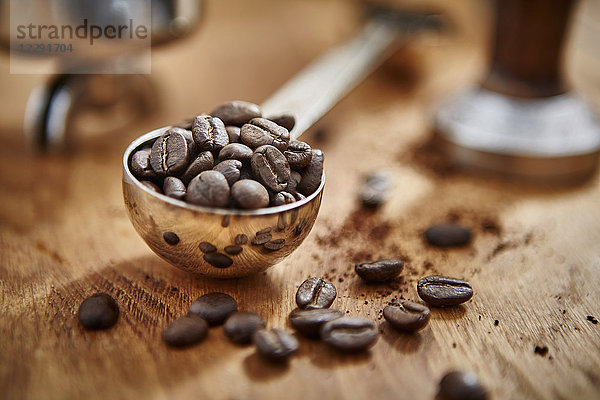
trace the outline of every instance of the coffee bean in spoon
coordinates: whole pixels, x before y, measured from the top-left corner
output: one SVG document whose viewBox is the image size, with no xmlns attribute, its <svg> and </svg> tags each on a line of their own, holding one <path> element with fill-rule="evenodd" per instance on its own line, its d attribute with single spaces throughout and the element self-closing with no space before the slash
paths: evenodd
<svg viewBox="0 0 600 400">
<path fill-rule="evenodd" d="M 150 163 L 153 170 L 161 177 L 176 175 L 187 167 L 189 159 L 189 151 L 187 143 L 183 136 L 172 129 L 166 132 L 155 141 L 152 147 L 150 157 Z"/>
<path fill-rule="evenodd" d="M 441 400 L 486 400 L 488 397 L 486 390 L 480 382 L 476 375 L 470 372 L 458 371 L 452 371 L 444 376 L 439 383 L 439 391 L 436 399 Z"/>
<path fill-rule="evenodd" d="M 297 191 L 297 188 L 302 178 L 300 173 L 292 170 L 290 174 L 290 178 L 287 185 L 286 190 L 288 193 L 292 193 L 292 194 Z"/>
<path fill-rule="evenodd" d="M 292 203 L 296 201 L 295 197 L 290 193 L 285 191 L 281 191 L 283 192 L 276 193 L 273 197 L 270 203 L 273 206 L 278 206 Z"/>
<path fill-rule="evenodd" d="M 85 328 L 91 330 L 98 330 L 110 328 L 117 323 L 120 314 L 118 305 L 112 297 L 106 293 L 99 292 L 85 299 L 81 304 L 78 310 L 78 319 L 80 324 Z"/>
<path fill-rule="evenodd" d="M 188 347 L 202 341 L 208 334 L 208 325 L 205 320 L 195 315 L 187 315 L 177 319 L 171 323 L 163 333 L 163 339 L 166 344 L 172 347 Z"/>
<path fill-rule="evenodd" d="M 414 332 L 423 329 L 429 321 L 430 317 L 430 312 L 429 308 L 421 304 L 408 301 L 400 301 L 397 303 L 392 303 L 386 306 L 383 310 L 383 315 L 386 321 L 394 328 L 399 331 Z"/>
<path fill-rule="evenodd" d="M 221 173 L 225 177 L 227 182 L 230 186 L 240 179 L 241 174 L 241 170 L 243 165 L 241 161 L 231 159 L 233 160 L 226 160 L 221 162 L 213 167 L 213 170 Z"/>
<path fill-rule="evenodd" d="M 368 262 L 363 262 L 355 264 L 355 272 L 364 280 L 368 282 L 385 282 L 396 278 L 401 272 L 403 268 L 403 264 L 401 260 L 397 259 L 381 259 Z"/>
<path fill-rule="evenodd" d="M 249 147 L 241 143 L 231 143 L 221 149 L 219 153 L 219 160 L 224 160 L 233 159 L 237 160 L 242 161 L 250 160 L 253 154 L 253 150 Z"/>
<path fill-rule="evenodd" d="M 472 235 L 471 231 L 467 228 L 458 224 L 450 223 L 440 223 L 431 225 L 425 232 L 424 235 L 427 242 L 431 245 L 439 247 L 454 247 L 467 245 L 471 240 Z"/>
<path fill-rule="evenodd" d="M 241 142 L 240 135 L 240 127 L 230 125 L 226 125 L 226 129 L 229 139 L 229 143 L 239 143 Z"/>
<path fill-rule="evenodd" d="M 217 292 L 212 292 L 199 297 L 191 305 L 189 309 L 189 313 L 205 319 L 210 326 L 222 325 L 228 317 L 233 313 L 237 311 L 238 306 L 236 300 L 228 294 Z"/>
<path fill-rule="evenodd" d="M 130 162 L 130 167 L 131 171 L 136 178 L 140 180 L 148 180 L 152 181 L 157 179 L 158 175 L 152 168 L 150 164 L 150 159 L 151 149 L 149 148 L 136 151 L 132 156 Z"/>
<path fill-rule="evenodd" d="M 275 328 L 273 329 L 262 329 L 254 333 L 252 340 L 256 347 L 257 353 L 268 360 L 276 362 L 282 362 L 297 351 L 299 346 L 297 339 L 291 334 L 284 330 Z"/>
<path fill-rule="evenodd" d="M 190 160 L 196 157 L 199 152 L 199 149 L 193 139 L 192 131 L 190 130 L 177 127 L 171 128 L 171 132 L 176 132 L 180 134 L 185 138 L 188 145 L 189 154 L 190 156 Z"/>
<path fill-rule="evenodd" d="M 231 194 L 236 203 L 240 208 L 247 209 L 256 209 L 266 207 L 269 205 L 269 195 L 267 189 L 257 181 L 246 179 L 240 180 L 234 183 L 231 188 Z"/>
<path fill-rule="evenodd" d="M 195 118 L 192 127 L 192 132 L 193 138 L 199 150 L 218 151 L 229 143 L 229 138 L 223 122 L 219 118 L 208 115 L 200 115 Z"/>
<path fill-rule="evenodd" d="M 302 195 L 308 196 L 316 191 L 320 185 L 323 172 L 324 160 L 324 156 L 322 151 L 318 149 L 312 149 L 312 156 L 310 162 L 307 167 L 306 167 L 300 171 L 301 177 L 301 181 L 298 186 L 298 190 Z"/>
<path fill-rule="evenodd" d="M 255 118 L 243 125 L 240 132 L 240 138 L 243 143 L 254 149 L 266 145 L 270 145 L 275 147 L 279 150 L 284 151 L 287 149 L 290 139 L 288 130 L 267 119 L 261 118 Z"/>
<path fill-rule="evenodd" d="M 295 125 L 295 118 L 293 115 L 289 114 L 284 114 L 277 116 L 268 118 L 268 119 L 277 124 L 287 129 L 287 130 L 291 132 Z"/>
<path fill-rule="evenodd" d="M 264 320 L 256 313 L 245 311 L 238 311 L 229 316 L 224 325 L 224 333 L 229 339 L 238 344 L 247 344 L 251 342 L 253 334 L 257 331 L 265 328 Z"/>
<path fill-rule="evenodd" d="M 332 309 L 311 309 L 309 310 L 295 310 L 290 315 L 290 322 L 293 328 L 295 329 L 304 336 L 313 339 L 319 339 L 320 328 L 326 323 L 330 321 L 344 316 L 344 313 L 338 310 Z"/>
<path fill-rule="evenodd" d="M 257 178 L 261 182 L 269 189 L 273 191 L 278 192 L 285 190 L 290 177 L 290 169 L 288 161 L 282 153 L 276 147 L 269 145 L 263 145 L 255 150 L 251 160 L 252 171 Z"/>
<path fill-rule="evenodd" d="M 338 350 L 345 352 L 355 352 L 364 351 L 375 343 L 378 337 L 378 332 L 377 328 L 373 322 L 367 319 L 358 317 L 350 317 L 346 316 L 327 322 L 321 327 L 320 334 L 321 339 L 327 344 Z"/>
<path fill-rule="evenodd" d="M 163 190 L 164 194 L 168 196 L 179 200 L 183 200 L 186 195 L 186 187 L 184 183 L 179 179 L 175 177 L 170 176 L 165 178 L 163 185 Z"/>
<path fill-rule="evenodd" d="M 262 116 L 262 112 L 259 106 L 253 103 L 237 100 L 239 101 L 232 101 L 222 104 L 213 110 L 210 115 L 220 118 L 226 125 L 230 125 L 241 126 L 252 119 Z"/>
<path fill-rule="evenodd" d="M 212 207 L 223 207 L 227 205 L 229 201 L 230 191 L 229 185 L 224 175 L 217 171 L 211 170 L 201 172 L 196 178 L 192 179 L 188 186 L 186 198 L 186 201 L 198 205 Z"/>
<path fill-rule="evenodd" d="M 473 290 L 471 286 L 468 282 L 454 278 L 439 276 L 429 276 L 419 280 L 417 284 L 417 291 L 420 297 L 428 304 L 435 307 L 446 307 L 459 305 L 469 300 L 473 295 Z"/>
<path fill-rule="evenodd" d="M 196 158 L 191 161 L 189 165 L 186 169 L 180 176 L 182 182 L 187 185 L 194 178 L 204 171 L 213 169 L 214 163 L 214 157 L 210 151 L 203 151 L 196 156 Z"/>
<path fill-rule="evenodd" d="M 307 143 L 300 141 L 295 140 L 291 140 L 287 148 L 283 153 L 289 163 L 291 169 L 301 169 L 307 166 L 310 162 L 312 158 L 312 149 Z"/>
<path fill-rule="evenodd" d="M 296 304 L 302 309 L 318 309 L 329 308 L 337 296 L 336 290 L 333 284 L 317 277 L 313 277 L 305 280 L 299 287 L 296 294 Z"/>
</svg>

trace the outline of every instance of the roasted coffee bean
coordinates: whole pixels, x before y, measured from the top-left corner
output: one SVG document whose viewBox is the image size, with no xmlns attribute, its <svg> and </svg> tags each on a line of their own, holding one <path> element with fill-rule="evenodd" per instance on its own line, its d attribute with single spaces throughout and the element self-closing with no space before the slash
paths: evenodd
<svg viewBox="0 0 600 400">
<path fill-rule="evenodd" d="M 468 244 L 471 240 L 472 234 L 469 229 L 460 225 L 451 223 L 441 223 L 432 225 L 426 230 L 424 235 L 427 242 L 431 245 L 439 247 L 449 247 L 462 246 Z"/>
<path fill-rule="evenodd" d="M 400 301 L 400 302 L 387 305 L 383 310 L 383 315 L 387 322 L 398 331 L 414 332 L 423 329 L 429 321 L 430 317 L 430 311 L 428 307 L 420 304 L 408 301 Z"/>
<path fill-rule="evenodd" d="M 150 181 L 141 181 L 140 183 L 147 188 L 152 191 L 157 193 L 161 193 L 162 195 L 162 190 L 154 183 Z"/>
<path fill-rule="evenodd" d="M 80 324 L 86 329 L 95 330 L 107 329 L 115 325 L 119 317 L 119 308 L 115 300 L 109 294 L 100 292 L 93 295 L 85 299 L 81 304 L 78 310 L 78 319 Z"/>
<path fill-rule="evenodd" d="M 439 384 L 439 391 L 436 399 L 443 400 L 486 400 L 488 397 L 485 389 L 474 374 L 469 372 L 454 371 L 445 375 L 441 380 Z"/>
<path fill-rule="evenodd" d="M 392 180 L 389 171 L 379 171 L 367 177 L 360 189 L 359 198 L 363 206 L 367 208 L 377 208 L 384 204 L 389 198 L 392 186 Z"/>
<path fill-rule="evenodd" d="M 278 116 L 267 118 L 271 121 L 285 128 L 289 131 L 291 132 L 295 125 L 295 118 L 293 115 L 289 114 L 283 114 Z"/>
<path fill-rule="evenodd" d="M 285 239 L 276 239 L 268 242 L 263 245 L 264 248 L 271 251 L 276 251 L 282 249 L 285 245 Z"/>
<path fill-rule="evenodd" d="M 287 192 L 292 193 L 296 192 L 298 186 L 301 181 L 302 178 L 300 173 L 296 171 L 291 171 L 290 176 L 286 190 Z"/>
<path fill-rule="evenodd" d="M 251 243 L 254 245 L 262 245 L 268 242 L 272 239 L 272 237 L 271 233 L 261 233 L 263 234 L 258 234 L 252 239 Z"/>
<path fill-rule="evenodd" d="M 276 192 L 284 191 L 290 178 L 290 169 L 288 161 L 278 149 L 269 145 L 265 145 L 256 149 L 252 157 L 251 162 L 252 169 L 256 177 L 268 188 Z"/>
<path fill-rule="evenodd" d="M 261 117 L 262 113 L 260 107 L 253 103 L 242 101 L 230 101 L 219 106 L 210 113 L 212 115 L 219 118 L 227 125 L 234 125 L 241 126 L 247 122 L 254 118 Z"/>
<path fill-rule="evenodd" d="M 171 323 L 163 333 L 163 339 L 167 345 L 174 347 L 187 347 L 200 342 L 208 336 L 208 323 L 203 319 L 194 315 L 187 315 L 177 319 Z"/>
<path fill-rule="evenodd" d="M 212 252 L 204 255 L 203 258 L 206 262 L 217 268 L 227 268 L 233 264 L 233 260 L 231 258 L 224 254 L 216 252 Z"/>
<path fill-rule="evenodd" d="M 231 188 L 231 194 L 237 205 L 244 209 L 256 209 L 266 207 L 269 205 L 269 196 L 268 192 L 263 185 L 256 181 L 247 179 L 236 181 Z"/>
<path fill-rule="evenodd" d="M 240 135 L 240 128 L 236 126 L 232 126 L 230 125 L 225 127 L 229 138 L 229 143 L 239 143 L 241 142 Z"/>
<path fill-rule="evenodd" d="M 318 149 L 312 149 L 312 157 L 307 167 L 300 171 L 302 178 L 300 183 L 298 186 L 298 191 L 304 195 L 308 196 L 317 190 L 321 182 L 323 172 L 324 158 L 322 151 Z"/>
<path fill-rule="evenodd" d="M 175 128 L 171 128 L 171 131 L 176 132 L 180 134 L 185 138 L 188 145 L 189 156 L 191 160 L 195 158 L 199 152 L 198 146 L 196 144 L 193 139 L 193 136 L 191 130 L 184 129 L 177 127 L 173 127 Z"/>
<path fill-rule="evenodd" d="M 201 151 L 207 150 L 210 151 L 218 151 L 229 143 L 229 138 L 223 122 L 217 117 L 213 117 L 209 115 L 200 115 L 195 118 L 192 127 L 192 133 L 194 141 Z"/>
<path fill-rule="evenodd" d="M 395 259 L 381 259 L 368 262 L 363 262 L 355 264 L 355 272 L 364 280 L 368 282 L 385 282 L 396 278 L 401 272 L 403 268 L 403 264 L 401 260 Z"/>
<path fill-rule="evenodd" d="M 201 173 L 189 183 L 186 198 L 188 202 L 199 205 L 213 207 L 223 207 L 228 204 L 230 192 L 229 185 L 224 175 L 217 171 L 212 170 L 210 171 L 204 171 Z"/>
<path fill-rule="evenodd" d="M 332 309 L 314 309 L 310 310 L 296 310 L 290 314 L 290 322 L 293 328 L 306 337 L 314 339 L 318 339 L 319 337 L 320 329 L 322 325 L 332 320 L 342 317 L 344 313 L 338 310 Z"/>
<path fill-rule="evenodd" d="M 253 150 L 247 146 L 241 143 L 231 143 L 224 147 L 223 147 L 219 153 L 219 159 L 222 160 L 233 159 L 241 161 L 250 160 L 253 154 Z"/>
<path fill-rule="evenodd" d="M 237 303 L 235 299 L 228 294 L 217 292 L 212 292 L 199 297 L 191 305 L 189 309 L 189 313 L 203 318 L 211 326 L 222 325 L 228 317 L 233 313 L 237 311 Z"/>
<path fill-rule="evenodd" d="M 179 200 L 183 200 L 186 195 L 186 187 L 184 183 L 178 178 L 169 176 L 165 178 L 163 185 L 164 194 L 168 196 Z"/>
<path fill-rule="evenodd" d="M 296 200 L 296 201 L 300 201 L 306 198 L 307 197 L 302 194 L 298 192 L 294 191 L 293 194 Z"/>
<path fill-rule="evenodd" d="M 277 206 L 292 203 L 296 201 L 295 197 L 291 194 L 285 191 L 283 191 L 274 195 L 273 198 L 270 203 L 273 206 Z"/>
<path fill-rule="evenodd" d="M 167 244 L 168 243 L 170 245 L 176 245 L 178 244 L 180 240 L 178 236 L 178 235 L 173 232 L 166 232 L 163 234 L 163 238 Z"/>
<path fill-rule="evenodd" d="M 176 175 L 181 172 L 187 167 L 189 159 L 189 152 L 187 143 L 183 135 L 171 129 L 157 139 L 153 144 L 150 156 L 150 163 L 152 168 L 159 176 L 163 176 L 167 175 L 171 176 Z"/>
<path fill-rule="evenodd" d="M 207 253 L 216 252 L 217 250 L 217 248 L 215 246 L 208 242 L 202 242 L 199 244 L 199 248 L 202 252 Z"/>
<path fill-rule="evenodd" d="M 234 240 L 235 244 L 240 245 L 246 244 L 248 241 L 248 236 L 244 234 L 237 234 Z"/>
<path fill-rule="evenodd" d="M 257 353 L 269 360 L 279 362 L 286 360 L 291 355 L 297 352 L 299 345 L 297 340 L 293 335 L 286 331 L 275 328 L 270 330 L 264 329 L 254 332 L 252 340 L 256 347 Z"/>
<path fill-rule="evenodd" d="M 231 246 L 226 246 L 224 249 L 225 252 L 231 255 L 236 255 L 242 252 L 243 250 L 243 248 L 237 245 L 229 245 Z"/>
<path fill-rule="evenodd" d="M 376 342 L 378 336 L 378 332 L 377 328 L 373 322 L 367 319 L 356 317 L 349 317 L 345 316 L 328 322 L 321 327 L 320 334 L 322 340 L 329 345 L 339 350 L 346 352 L 356 352 L 365 350 Z"/>
<path fill-rule="evenodd" d="M 253 334 L 257 331 L 265 328 L 265 324 L 262 318 L 256 313 L 244 311 L 239 311 L 232 314 L 225 323 L 224 328 L 224 332 L 229 339 L 238 344 L 247 344 L 251 342 Z"/>
<path fill-rule="evenodd" d="M 291 169 L 300 169 L 306 167 L 310 162 L 312 158 L 312 149 L 307 143 L 300 141 L 294 140 L 290 140 L 288 147 L 283 153 L 289 163 Z"/>
<path fill-rule="evenodd" d="M 272 227 L 266 227 L 256 232 L 257 237 L 259 235 L 270 233 L 272 232 Z"/>
<path fill-rule="evenodd" d="M 312 277 L 304 281 L 297 290 L 296 297 L 296 304 L 302 309 L 321 309 L 330 307 L 337 295 L 336 289 L 333 284 L 320 278 Z"/>
<path fill-rule="evenodd" d="M 130 162 L 130 168 L 132 173 L 137 179 L 142 180 L 155 180 L 158 178 L 158 174 L 153 170 L 150 163 L 151 148 L 136 151 L 132 156 Z"/>
<path fill-rule="evenodd" d="M 194 178 L 204 171 L 213 169 L 214 163 L 214 157 L 210 151 L 205 151 L 198 154 L 192 161 L 180 177 L 182 182 L 187 185 Z"/>
<path fill-rule="evenodd" d="M 270 145 L 276 147 L 278 150 L 283 151 L 287 149 L 290 139 L 288 130 L 267 119 L 261 118 L 255 118 L 242 126 L 240 133 L 240 138 L 243 143 L 254 149 L 264 145 Z"/>
<path fill-rule="evenodd" d="M 240 177 L 242 166 L 242 162 L 237 160 L 225 160 L 216 165 L 213 170 L 221 173 L 225 177 L 228 184 L 230 186 L 240 179 Z"/>
<path fill-rule="evenodd" d="M 454 306 L 468 301 L 473 295 L 473 290 L 471 286 L 468 282 L 458 279 L 440 276 L 429 276 L 419 280 L 417 286 L 417 290 L 420 297 L 431 306 L 440 307 Z"/>
</svg>

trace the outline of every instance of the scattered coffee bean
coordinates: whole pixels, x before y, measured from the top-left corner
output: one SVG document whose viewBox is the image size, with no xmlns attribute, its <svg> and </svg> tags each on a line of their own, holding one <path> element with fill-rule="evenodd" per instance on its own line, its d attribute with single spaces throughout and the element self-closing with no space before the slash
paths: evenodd
<svg viewBox="0 0 600 400">
<path fill-rule="evenodd" d="M 217 268 L 227 268 L 233 264 L 233 260 L 231 258 L 224 254 L 216 252 L 210 252 L 212 253 L 207 253 L 202 257 L 206 262 Z"/>
<path fill-rule="evenodd" d="M 296 295 L 296 304 L 302 309 L 321 309 L 330 307 L 337 295 L 336 289 L 333 284 L 320 278 L 313 277 L 305 280 L 298 289 Z"/>
<path fill-rule="evenodd" d="M 212 170 L 210 171 L 203 171 L 189 183 L 186 198 L 188 202 L 199 205 L 213 207 L 222 207 L 228 204 L 230 192 L 229 185 L 224 175 L 217 171 Z"/>
<path fill-rule="evenodd" d="M 300 171 L 301 177 L 301 181 L 298 187 L 298 191 L 304 195 L 307 196 L 311 194 L 317 190 L 321 182 L 323 172 L 324 158 L 323 152 L 318 149 L 312 149 L 312 156 L 310 162 L 307 167 Z"/>
<path fill-rule="evenodd" d="M 210 113 L 212 115 L 219 118 L 227 125 L 232 125 L 241 126 L 252 119 L 263 116 L 260 107 L 256 104 L 244 101 L 230 101 L 219 106 Z"/>
<path fill-rule="evenodd" d="M 291 355 L 297 351 L 299 346 L 296 338 L 288 332 L 280 329 L 275 328 L 270 330 L 264 329 L 254 332 L 252 340 L 256 347 L 257 353 L 269 360 L 279 362 L 286 360 Z"/>
<path fill-rule="evenodd" d="M 225 177 L 229 187 L 239 180 L 242 166 L 242 162 L 237 160 L 229 159 L 231 160 L 226 160 L 221 162 L 212 169 L 221 173 Z"/>
<path fill-rule="evenodd" d="M 363 206 L 367 208 L 378 208 L 388 200 L 392 185 L 392 180 L 388 171 L 379 171 L 367 177 L 360 190 L 359 195 L 360 200 Z"/>
<path fill-rule="evenodd" d="M 320 335 L 323 341 L 336 349 L 346 352 L 356 352 L 365 350 L 376 342 L 378 336 L 378 332 L 377 328 L 373 322 L 367 319 L 356 317 L 351 317 L 345 316 L 325 323 L 321 328 Z"/>
<path fill-rule="evenodd" d="M 167 345 L 174 347 L 187 347 L 200 342 L 208 335 L 208 323 L 203 319 L 194 315 L 187 315 L 177 319 L 171 323 L 163 333 L 163 339 Z"/>
<path fill-rule="evenodd" d="M 383 310 L 383 316 L 389 324 L 397 330 L 401 331 L 414 332 L 423 329 L 429 321 L 430 317 L 430 311 L 428 307 L 420 304 L 408 301 L 400 301 L 400 302 L 387 305 Z"/>
<path fill-rule="evenodd" d="M 163 187 L 164 194 L 168 196 L 179 200 L 183 200 L 186 195 L 186 187 L 184 183 L 179 179 L 175 177 L 170 176 L 165 178 L 164 182 Z"/>
<path fill-rule="evenodd" d="M 290 314 L 290 322 L 293 328 L 295 329 L 304 336 L 310 338 L 315 339 L 319 338 L 320 329 L 322 325 L 330 321 L 341 317 L 345 314 L 340 311 L 333 309 L 312 309 L 310 310 L 296 310 Z"/>
<path fill-rule="evenodd" d="M 237 311 L 237 303 L 235 299 L 228 294 L 217 292 L 212 292 L 199 297 L 191 305 L 189 309 L 189 313 L 203 318 L 211 326 L 222 325 L 228 317 L 233 313 Z"/>
<path fill-rule="evenodd" d="M 289 114 L 283 114 L 283 115 L 267 118 L 271 121 L 285 128 L 289 131 L 291 132 L 295 125 L 295 118 L 293 115 Z"/>
<path fill-rule="evenodd" d="M 306 143 L 301 141 L 291 140 L 287 148 L 283 153 L 288 161 L 291 168 L 296 169 L 300 169 L 306 167 L 310 162 L 312 158 L 312 150 L 310 146 Z"/>
<path fill-rule="evenodd" d="M 240 245 L 246 244 L 248 241 L 248 236 L 244 234 L 237 234 L 234 240 L 235 244 Z"/>
<path fill-rule="evenodd" d="M 226 246 L 224 249 L 225 252 L 231 255 L 236 255 L 242 252 L 243 250 L 243 248 L 237 245 L 229 245 L 231 246 Z"/>
<path fill-rule="evenodd" d="M 200 150 L 218 151 L 229 143 L 229 138 L 223 122 L 217 117 L 213 117 L 209 115 L 200 115 L 195 118 L 192 127 L 192 133 L 194 141 Z"/>
<path fill-rule="evenodd" d="M 199 244 L 199 248 L 202 252 L 207 253 L 216 252 L 217 250 L 217 248 L 213 245 L 210 243 L 206 242 L 202 242 Z"/>
<path fill-rule="evenodd" d="M 288 130 L 267 119 L 261 118 L 253 118 L 250 122 L 243 125 L 240 132 L 240 138 L 243 143 L 254 149 L 265 145 L 269 145 L 273 146 L 282 152 L 288 148 L 290 138 Z"/>
<path fill-rule="evenodd" d="M 285 191 L 283 191 L 274 195 L 273 198 L 270 203 L 272 206 L 276 206 L 288 204 L 292 203 L 296 201 L 296 198 L 291 194 Z"/>
<path fill-rule="evenodd" d="M 269 145 L 265 145 L 256 149 L 252 157 L 251 162 L 252 169 L 256 177 L 268 188 L 276 192 L 284 191 L 290 178 L 290 169 L 288 161 L 278 149 Z"/>
<path fill-rule="evenodd" d="M 150 190 L 154 192 L 162 194 L 162 191 L 157 185 L 150 181 L 141 181 L 140 183 Z"/>
<path fill-rule="evenodd" d="M 158 174 L 153 170 L 150 163 L 150 159 L 151 149 L 147 148 L 148 149 L 137 150 L 132 156 L 130 161 L 130 165 L 131 171 L 135 177 L 141 180 L 155 180 L 158 178 Z"/>
<path fill-rule="evenodd" d="M 178 244 L 180 240 L 178 236 L 178 235 L 173 232 L 166 232 L 163 234 L 163 238 L 167 244 L 172 245 L 176 245 Z"/>
<path fill-rule="evenodd" d="M 439 389 L 438 396 L 439 400 L 483 400 L 487 399 L 487 394 L 485 389 L 478 380 L 477 376 L 469 372 L 454 371 L 445 375 L 441 380 L 439 384 Z"/>
<path fill-rule="evenodd" d="M 245 344 L 250 343 L 253 335 L 257 331 L 265 328 L 265 324 L 262 318 L 256 313 L 244 311 L 239 311 L 232 314 L 225 323 L 224 328 L 224 332 L 229 339 L 238 344 Z"/>
<path fill-rule="evenodd" d="M 211 170 L 214 165 L 214 157 L 210 151 L 205 151 L 198 154 L 189 165 L 183 173 L 180 178 L 186 185 L 194 178 L 202 172 L 207 170 Z"/>
<path fill-rule="evenodd" d="M 454 306 L 468 301 L 473 295 L 473 290 L 470 284 L 465 281 L 453 278 L 438 276 L 429 276 L 419 280 L 417 286 L 417 290 L 420 297 L 431 306 L 440 307 Z"/>
<path fill-rule="evenodd" d="M 396 278 L 401 272 L 403 268 L 403 264 L 401 260 L 395 259 L 381 259 L 368 262 L 363 262 L 355 264 L 355 272 L 364 280 L 368 282 L 385 282 Z"/>
<path fill-rule="evenodd" d="M 271 251 L 276 251 L 282 249 L 285 245 L 285 239 L 276 239 L 268 242 L 263 245 L 264 248 Z"/>
<path fill-rule="evenodd" d="M 469 229 L 460 225 L 452 223 L 441 223 L 432 225 L 426 230 L 424 235 L 427 242 L 431 245 L 439 247 L 449 247 L 462 246 L 468 244 L 471 240 L 472 235 Z"/>
<path fill-rule="evenodd" d="M 150 159 L 151 166 L 155 173 L 161 176 L 169 175 L 170 176 L 176 175 L 185 169 L 189 160 L 189 152 L 187 143 L 184 137 L 179 133 L 171 129 L 158 138 L 154 143 L 151 150 Z"/>
<path fill-rule="evenodd" d="M 227 127 L 226 125 L 226 131 L 228 135 L 229 139 L 229 143 L 241 143 L 240 134 L 241 129 L 239 127 L 235 126 L 228 125 Z"/>
<path fill-rule="evenodd" d="M 107 329 L 115 325 L 119 317 L 119 308 L 115 300 L 110 295 L 100 292 L 102 293 L 97 293 L 85 299 L 81 304 L 78 310 L 78 319 L 80 324 L 86 329 L 95 330 Z"/>
<path fill-rule="evenodd" d="M 269 233 L 263 233 L 261 234 L 257 234 L 251 242 L 254 245 L 262 245 L 268 242 L 272 239 L 272 235 Z"/>
<path fill-rule="evenodd" d="M 219 153 L 219 159 L 222 160 L 233 159 L 241 161 L 250 160 L 253 154 L 253 150 L 249 147 L 241 143 L 231 143 L 224 147 L 223 147 Z"/>
<path fill-rule="evenodd" d="M 248 179 L 236 181 L 231 188 L 231 194 L 237 205 L 244 209 L 256 209 L 266 207 L 269 205 L 269 194 L 265 187 L 256 181 Z"/>
</svg>

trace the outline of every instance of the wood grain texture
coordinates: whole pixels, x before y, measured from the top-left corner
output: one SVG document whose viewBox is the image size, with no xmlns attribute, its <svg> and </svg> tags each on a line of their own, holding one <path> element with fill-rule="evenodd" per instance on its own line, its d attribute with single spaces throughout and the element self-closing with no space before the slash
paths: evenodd
<svg viewBox="0 0 600 400">
<path fill-rule="evenodd" d="M 33 155 L 20 131 L 0 131 L 0 305 L 0 397 L 4 399 L 106 399 L 129 398 L 171 399 L 192 398 L 233 399 L 329 398 L 336 399 L 432 399 L 441 376 L 450 369 L 468 369 L 477 373 L 496 399 L 594 399 L 600 391 L 600 326 L 585 319 L 590 314 L 600 319 L 600 219 L 598 178 L 571 189 L 538 188 L 448 171 L 427 142 L 430 125 L 429 112 L 437 101 L 451 91 L 477 80 L 484 72 L 486 11 L 472 1 L 451 11 L 468 30 L 454 32 L 437 42 L 419 40 L 356 90 L 303 139 L 325 151 L 328 180 L 320 215 L 309 238 L 291 257 L 263 274 L 244 279 L 219 281 L 195 277 L 171 267 L 149 251 L 128 222 L 122 202 L 120 160 L 127 143 L 139 134 L 234 98 L 261 101 L 303 65 L 352 31 L 353 7 L 343 2 L 302 1 L 211 2 L 205 25 L 193 39 L 154 51 L 153 77 L 161 84 L 163 111 L 129 130 L 81 140 L 78 150 L 66 158 Z M 161 340 L 161 331 L 201 294 L 216 290 L 233 294 L 242 309 L 259 312 L 271 327 L 288 327 L 287 316 L 295 307 L 294 297 L 297 286 L 308 276 L 323 276 L 334 282 L 338 290 L 337 308 L 381 322 L 381 309 L 393 298 L 417 299 L 415 284 L 420 277 L 435 273 L 468 279 L 476 290 L 472 302 L 450 310 L 433 310 L 430 325 L 417 335 L 398 334 L 382 322 L 379 342 L 366 354 L 341 355 L 314 341 L 300 340 L 300 353 L 283 367 L 263 363 L 250 347 L 238 347 L 227 341 L 220 327 L 211 329 L 206 342 L 185 351 L 168 349 Z M 97 291 L 106 291 L 117 299 L 121 308 L 120 323 L 106 332 L 87 332 L 78 325 L 75 314 L 82 299 Z M 361 211 L 355 198 L 363 176 L 382 167 L 394 171 L 395 187 L 391 201 L 374 214 Z M 475 230 L 474 244 L 465 249 L 441 250 L 425 246 L 420 235 L 431 222 L 455 219 Z M 353 273 L 354 262 L 385 256 L 406 259 L 403 276 L 390 284 L 364 285 Z M 588 86 L 599 85 L 600 77 L 587 70 Z M 535 346 L 549 347 L 545 356 L 534 353 Z"/>
</svg>

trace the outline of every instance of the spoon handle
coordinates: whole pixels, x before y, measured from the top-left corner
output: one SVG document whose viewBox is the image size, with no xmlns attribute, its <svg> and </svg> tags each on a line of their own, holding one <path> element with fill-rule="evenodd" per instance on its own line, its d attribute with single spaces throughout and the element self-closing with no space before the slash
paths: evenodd
<svg viewBox="0 0 600 400">
<path fill-rule="evenodd" d="M 318 59 L 314 61 L 297 74 L 261 105 L 263 112 L 267 117 L 290 113 L 295 117 L 296 123 L 289 136 L 296 140 L 372 72 L 399 47 L 402 41 L 410 36 L 409 34 L 419 30 L 420 25 L 428 25 L 426 20 L 431 17 L 425 15 L 413 14 L 410 19 L 404 18 L 398 24 L 398 19 L 380 16 L 371 16 L 359 32 L 349 40 L 329 50 Z"/>
</svg>

